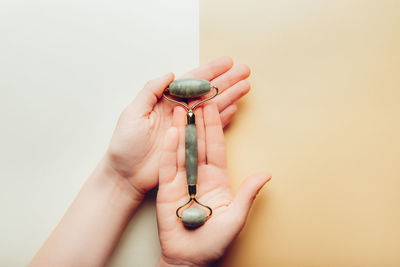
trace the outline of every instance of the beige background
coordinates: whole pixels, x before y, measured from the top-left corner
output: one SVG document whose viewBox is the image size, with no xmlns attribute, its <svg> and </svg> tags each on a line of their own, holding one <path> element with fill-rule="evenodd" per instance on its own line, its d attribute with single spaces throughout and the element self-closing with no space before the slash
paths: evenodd
<svg viewBox="0 0 400 267">
<path fill-rule="evenodd" d="M 273 173 L 273 179 L 257 198 L 246 227 L 222 261 L 223 266 L 400 266 L 400 24 L 400 1 L 319 1 L 303 0 L 263 1 L 201 0 L 200 5 L 200 57 L 202 63 L 223 54 L 232 55 L 236 61 L 248 64 L 252 70 L 252 91 L 240 104 L 239 114 L 227 132 L 228 159 L 231 176 L 235 190 L 248 173 L 265 169 Z"/>
</svg>

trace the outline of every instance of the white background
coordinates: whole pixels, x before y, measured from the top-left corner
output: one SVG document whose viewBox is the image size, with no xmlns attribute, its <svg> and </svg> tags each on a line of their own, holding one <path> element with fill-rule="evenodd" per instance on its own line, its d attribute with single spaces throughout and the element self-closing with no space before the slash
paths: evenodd
<svg viewBox="0 0 400 267">
<path fill-rule="evenodd" d="M 0 5 L 0 213 L 0 266 L 23 266 L 27 264 L 59 221 L 83 183 L 105 151 L 120 112 L 131 101 L 147 80 L 171 71 L 180 74 L 198 64 L 198 0 L 109 1 L 72 0 L 1 0 Z M 150 195 L 135 215 L 109 265 L 114 266 L 154 266 L 160 251 L 155 218 L 154 197 Z"/>
</svg>

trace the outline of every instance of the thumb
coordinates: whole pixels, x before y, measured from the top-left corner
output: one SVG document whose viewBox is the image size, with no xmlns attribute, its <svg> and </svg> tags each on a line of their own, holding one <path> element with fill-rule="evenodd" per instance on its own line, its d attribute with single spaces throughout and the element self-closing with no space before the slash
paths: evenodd
<svg viewBox="0 0 400 267">
<path fill-rule="evenodd" d="M 254 174 L 245 179 L 245 181 L 241 184 L 232 204 L 235 206 L 235 209 L 240 218 L 243 219 L 243 224 L 245 223 L 248 213 L 251 207 L 256 196 L 263 186 L 271 179 L 271 175 L 264 172 L 260 173 Z"/>
<path fill-rule="evenodd" d="M 148 81 L 144 87 L 139 93 L 133 102 L 134 106 L 138 107 L 143 113 L 151 112 L 158 100 L 161 96 L 166 87 L 174 80 L 174 73 L 169 73 L 161 77 Z"/>
</svg>

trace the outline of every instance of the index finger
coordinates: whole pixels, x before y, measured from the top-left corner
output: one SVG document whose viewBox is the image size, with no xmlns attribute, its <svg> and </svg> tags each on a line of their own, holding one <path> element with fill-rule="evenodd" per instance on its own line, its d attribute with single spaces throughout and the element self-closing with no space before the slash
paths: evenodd
<svg viewBox="0 0 400 267">
<path fill-rule="evenodd" d="M 188 77 L 199 78 L 207 80 L 211 80 L 226 72 L 227 71 L 232 68 L 233 64 L 233 60 L 229 57 L 225 56 L 214 60 L 206 64 L 200 66 L 188 72 L 181 77 L 182 78 Z"/>
</svg>

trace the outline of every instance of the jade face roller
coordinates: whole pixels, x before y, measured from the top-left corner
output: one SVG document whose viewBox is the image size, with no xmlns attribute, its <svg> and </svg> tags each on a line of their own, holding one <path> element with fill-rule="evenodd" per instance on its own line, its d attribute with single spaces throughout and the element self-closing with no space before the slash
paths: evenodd
<svg viewBox="0 0 400 267">
<path fill-rule="evenodd" d="M 168 87 L 163 94 L 163 97 L 170 101 L 183 106 L 187 111 L 187 121 L 185 139 L 186 172 L 189 198 L 188 202 L 181 206 L 176 211 L 177 217 L 181 219 L 183 223 L 186 227 L 193 228 L 201 226 L 212 214 L 212 208 L 201 203 L 196 199 L 197 187 L 198 151 L 197 150 L 197 137 L 195 121 L 194 109 L 203 103 L 215 97 L 218 93 L 218 88 L 206 80 L 194 78 L 184 78 L 182 79 L 178 79 L 170 83 Z M 209 93 L 213 87 L 215 89 L 215 93 L 211 96 L 198 102 L 190 107 L 186 103 L 178 101 L 167 96 L 165 93 L 169 93 L 169 95 L 185 100 L 187 100 L 203 96 Z M 203 209 L 191 207 L 193 203 L 196 203 L 209 211 L 207 216 L 206 213 Z M 186 209 L 182 209 L 185 207 L 189 207 Z"/>
</svg>

